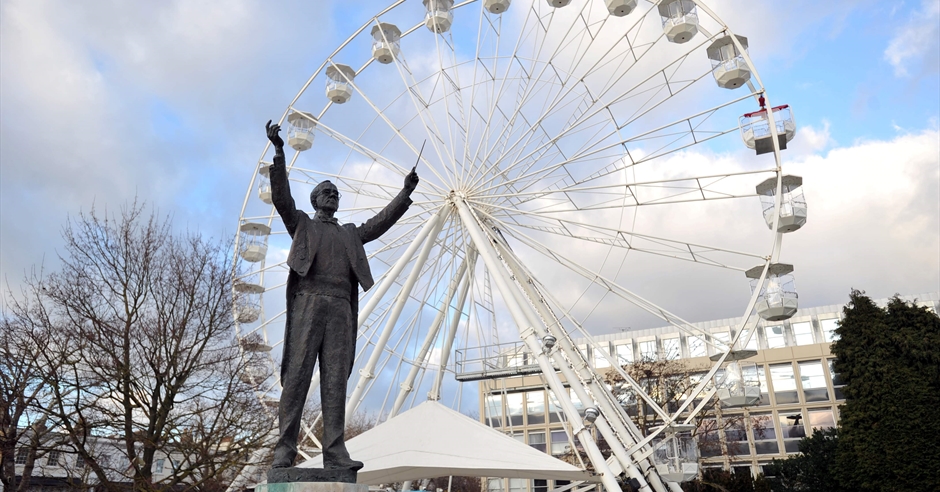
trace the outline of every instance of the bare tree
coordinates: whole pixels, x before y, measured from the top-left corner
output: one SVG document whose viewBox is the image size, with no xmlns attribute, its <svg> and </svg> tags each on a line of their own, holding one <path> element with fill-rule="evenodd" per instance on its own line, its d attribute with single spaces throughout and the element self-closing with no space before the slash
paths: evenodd
<svg viewBox="0 0 940 492">
<path fill-rule="evenodd" d="M 62 444 L 61 436 L 51 431 L 55 424 L 41 408 L 40 403 L 48 393 L 49 389 L 45 376 L 46 368 L 43 364 L 63 364 L 63 359 L 40 353 L 52 342 L 55 333 L 43 327 L 19 323 L 4 314 L 0 322 L 0 471 L 0 481 L 6 490 L 12 491 L 27 490 L 30 486 L 31 475 L 36 464 L 48 451 Z M 19 458 L 23 467 L 20 479 L 17 483 L 16 465 Z"/>
<path fill-rule="evenodd" d="M 242 377 L 250 366 L 258 365 L 250 352 L 241 353 L 233 335 L 233 265 L 230 244 L 205 240 L 197 234 L 175 234 L 166 218 L 161 220 L 136 203 L 124 207 L 119 215 L 82 214 L 64 227 L 65 253 L 60 255 L 62 270 L 48 275 L 34 275 L 27 280 L 24 297 L 10 301 L 11 323 L 53 334 L 47 347 L 39 351 L 37 361 L 45 391 L 37 404 L 67 437 L 69 445 L 89 469 L 98 490 L 115 490 L 120 482 L 132 481 L 135 490 L 154 490 L 180 486 L 208 489 L 219 487 L 241 468 L 263 441 L 273 422 L 266 416 L 251 384 Z M 170 473 L 154 476 L 154 466 L 157 459 L 172 459 Z M 117 447 L 100 445 L 105 440 L 118 443 Z"/>
</svg>

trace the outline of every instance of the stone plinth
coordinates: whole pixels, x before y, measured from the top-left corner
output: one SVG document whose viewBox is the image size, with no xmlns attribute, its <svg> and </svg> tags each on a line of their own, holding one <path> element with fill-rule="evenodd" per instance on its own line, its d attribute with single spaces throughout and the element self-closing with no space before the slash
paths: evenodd
<svg viewBox="0 0 940 492">
<path fill-rule="evenodd" d="M 368 492 L 368 485 L 351 483 L 335 482 L 283 482 L 277 483 L 260 484 L 253 489 L 257 492 Z"/>
<path fill-rule="evenodd" d="M 267 473 L 268 483 L 297 482 L 339 482 L 353 484 L 357 483 L 357 471 L 348 469 L 298 468 L 300 467 L 287 467 L 283 468 L 273 468 Z"/>
</svg>

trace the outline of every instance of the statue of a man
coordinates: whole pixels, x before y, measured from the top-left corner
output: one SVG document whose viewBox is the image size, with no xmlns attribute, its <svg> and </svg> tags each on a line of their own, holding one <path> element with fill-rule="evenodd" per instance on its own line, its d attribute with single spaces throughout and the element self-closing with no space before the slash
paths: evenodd
<svg viewBox="0 0 940 492">
<path fill-rule="evenodd" d="M 290 191 L 279 124 L 266 124 L 268 138 L 276 149 L 270 173 L 273 203 L 292 239 L 287 263 L 290 269 L 287 284 L 287 311 L 281 372 L 282 392 L 279 404 L 279 436 L 274 453 L 273 468 L 291 467 L 296 456 L 301 418 L 315 365 L 320 362 L 320 390 L 324 430 L 322 443 L 324 469 L 358 471 L 364 464 L 350 458 L 344 441 L 346 390 L 355 355 L 358 311 L 358 285 L 366 291 L 374 284 L 363 245 L 380 237 L 405 213 L 412 202 L 410 195 L 420 181 L 414 169 L 405 177 L 403 190 L 380 212 L 362 225 L 339 224 L 334 217 L 341 195 L 331 181 L 321 181 L 309 195 L 316 215 L 312 218 L 296 207 Z"/>
</svg>

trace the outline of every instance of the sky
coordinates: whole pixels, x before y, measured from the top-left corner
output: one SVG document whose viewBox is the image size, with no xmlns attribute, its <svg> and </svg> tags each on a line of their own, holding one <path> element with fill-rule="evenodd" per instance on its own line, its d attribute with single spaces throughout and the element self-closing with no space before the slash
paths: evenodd
<svg viewBox="0 0 940 492">
<path fill-rule="evenodd" d="M 259 0 L 131 2 L 98 1 L 0 0 L 0 277 L 15 293 L 24 274 L 37 266 L 54 269 L 63 244 L 60 233 L 67 220 L 91 209 L 115 209 L 136 198 L 173 218 L 173 227 L 216 237 L 233 236 L 264 138 L 263 122 L 278 118 L 305 81 L 339 43 L 386 5 L 376 1 L 263 2 Z M 812 306 L 845 303 L 851 288 L 863 289 L 875 298 L 940 291 L 940 0 L 885 2 L 853 0 L 775 2 L 751 0 L 713 0 L 706 3 L 736 32 L 748 36 L 751 54 L 774 104 L 791 104 L 799 126 L 799 135 L 782 157 L 786 172 L 803 176 L 810 217 L 806 227 L 785 239 L 783 257 L 796 265 L 801 304 Z M 734 309 L 707 300 L 691 302 L 680 311 L 689 322 L 739 315 Z M 682 282 L 683 270 L 667 265 L 647 274 Z M 597 330 L 613 330 L 618 323 L 607 319 Z"/>
</svg>

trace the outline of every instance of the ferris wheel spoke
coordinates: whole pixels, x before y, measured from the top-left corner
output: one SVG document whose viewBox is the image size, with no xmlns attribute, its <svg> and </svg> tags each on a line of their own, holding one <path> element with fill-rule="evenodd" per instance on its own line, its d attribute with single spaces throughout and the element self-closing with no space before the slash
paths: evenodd
<svg viewBox="0 0 940 492">
<path fill-rule="evenodd" d="M 520 69 L 524 69 L 517 55 L 526 37 L 527 30 L 535 8 L 530 7 L 526 12 L 526 16 L 512 49 L 512 54 L 507 59 L 505 71 L 499 79 L 498 87 L 493 84 L 488 84 L 489 91 L 486 95 L 491 103 L 487 105 L 488 109 L 482 112 L 475 107 L 476 97 L 471 98 L 471 107 L 474 112 L 481 117 L 484 127 L 471 158 L 470 167 L 472 173 L 478 173 L 486 159 L 480 159 L 481 150 L 484 156 L 490 154 L 487 145 L 491 141 L 494 117 L 497 111 L 503 116 L 503 120 L 508 122 L 500 133 L 494 148 L 499 146 L 507 134 L 511 132 L 512 122 L 499 107 L 499 102 L 503 100 L 504 95 L 503 91 L 507 88 L 507 82 L 516 79 L 510 75 L 517 62 Z M 474 67 L 481 66 L 489 78 L 495 82 L 499 71 L 499 62 L 502 58 L 499 52 L 499 44 L 492 56 L 492 69 L 488 69 L 481 56 L 476 56 L 474 60 Z M 497 35 L 497 40 L 501 39 L 502 29 L 502 16 L 500 16 L 500 31 Z M 520 86 L 520 90 L 524 89 L 529 78 L 522 78 L 523 82 Z M 474 78 L 474 88 L 478 80 Z M 484 118 L 481 114 L 487 113 Z M 473 178 L 469 174 L 468 179 Z M 535 27 L 533 22 L 532 29 Z"/>
<path fill-rule="evenodd" d="M 379 153 L 372 150 L 334 129 L 320 120 L 317 127 L 345 146 L 378 163 L 387 169 L 404 176 L 407 174 L 410 169 L 393 162 L 384 157 Z M 406 145 L 413 150 L 416 156 L 418 155 L 418 149 L 396 128 L 388 120 L 386 116 L 381 119 L 386 122 Z M 429 186 L 434 189 L 439 193 L 443 194 L 445 191 L 442 187 L 428 180 L 423 180 L 418 185 L 425 186 Z M 422 159 L 441 182 L 446 182 L 436 171 L 434 166 L 428 164 L 425 158 Z"/>
<path fill-rule="evenodd" d="M 586 267 L 562 254 L 547 247 L 539 241 L 512 227 L 502 222 L 511 236 L 536 251 L 555 261 L 562 266 L 610 292 L 674 326 L 681 330 L 696 336 L 708 335 L 707 333 L 681 318 L 652 302 L 636 294 L 591 268 Z"/>
<path fill-rule="evenodd" d="M 639 159 L 632 158 L 628 150 L 627 155 L 629 162 L 619 159 L 593 173 L 572 182 L 567 187 L 576 186 L 623 170 L 708 141 L 723 135 L 738 131 L 737 127 L 721 131 L 711 132 L 701 136 L 696 136 L 695 127 L 691 122 L 699 117 L 706 119 L 716 112 L 735 103 L 748 99 L 753 95 L 748 94 L 684 118 L 638 134 L 614 141 L 586 152 L 575 155 L 570 158 L 535 171 L 522 174 L 506 183 L 491 184 L 489 187 L 476 189 L 477 193 L 488 193 L 498 189 L 498 186 L 522 181 L 532 183 L 561 169 L 578 162 L 618 147 L 656 137 L 663 138 L 660 134 L 669 129 L 675 127 L 688 126 L 689 130 L 673 133 L 673 139 L 691 137 L 693 141 L 684 145 L 668 148 L 668 145 L 660 147 L 656 152 Z M 613 136 L 617 131 L 611 131 L 605 138 Z"/>
<path fill-rule="evenodd" d="M 393 132 L 397 134 L 401 141 L 417 156 L 420 154 L 419 148 L 404 135 L 400 128 L 393 123 L 389 118 L 353 81 L 346 79 L 347 83 L 351 85 L 361 97 Z M 436 143 L 441 137 L 435 133 L 434 135 L 431 128 L 427 125 L 423 125 L 429 136 L 431 136 L 432 144 L 438 152 L 438 158 L 441 162 L 445 162 L 443 156 L 441 155 Z M 426 159 L 422 155 L 422 159 L 426 164 L 428 169 L 443 183 L 449 182 L 437 171 L 436 167 L 428 163 Z M 399 166 L 402 175 L 407 173 L 406 168 Z M 342 143 L 350 146 L 350 141 L 347 137 Z M 443 191 L 438 185 L 431 183 L 431 186 Z"/>
<path fill-rule="evenodd" d="M 703 73 L 676 90 L 670 88 L 671 79 L 667 73 L 670 67 L 677 65 L 673 70 L 673 77 L 678 71 L 678 66 L 694 50 L 690 50 L 678 60 L 668 64 L 657 70 L 645 79 L 613 98 L 611 102 L 597 105 L 591 111 L 585 110 L 580 114 L 564 129 L 557 135 L 552 136 L 548 139 L 549 143 L 554 145 L 558 140 L 566 136 L 580 125 L 605 112 L 614 118 L 610 107 L 630 97 L 636 90 L 640 93 L 654 91 L 654 96 L 664 88 L 669 88 L 669 97 L 664 98 L 644 111 L 639 112 L 646 104 L 640 107 L 634 115 L 623 124 L 617 124 L 617 130 L 622 129 L 661 105 L 667 100 L 691 86 L 710 72 Z M 661 74 L 665 79 L 665 83 L 655 84 L 650 88 L 643 88 L 646 83 Z M 631 139 L 625 139 L 599 150 L 604 150 L 627 143 Z M 616 134 L 616 130 L 607 135 L 601 141 Z M 710 111 L 713 111 L 737 101 L 732 101 Z M 529 156 L 540 150 L 540 146 L 530 152 Z M 491 178 L 481 184 L 487 184 L 495 178 Z M 701 115 L 701 113 L 685 119 L 690 119 Z M 741 100 L 751 97 L 748 95 L 737 100 Z M 600 97 L 592 99 L 600 103 Z M 544 172 L 551 172 L 551 166 Z M 574 157 L 570 160 L 575 160 L 579 157 Z M 517 156 L 516 161 L 520 160 Z"/>
<path fill-rule="evenodd" d="M 458 176 L 457 183 L 460 187 L 469 176 L 469 172 L 473 167 L 472 158 L 470 152 L 471 142 L 473 142 L 473 127 L 471 119 L 474 114 L 480 114 L 474 105 L 478 86 L 478 70 L 483 63 L 481 56 L 483 45 L 490 35 L 495 36 L 496 44 L 493 55 L 494 67 L 492 72 L 483 67 L 489 76 L 498 70 L 498 56 L 502 30 L 502 15 L 498 16 L 495 26 L 491 17 L 482 13 L 484 7 L 481 3 L 481 12 L 479 18 L 473 66 L 470 87 L 470 108 L 463 112 L 463 127 L 465 131 L 464 151 L 462 165 Z M 484 20 L 489 29 L 484 32 Z M 489 123 L 489 118 L 483 118 L 482 121 Z"/>
<path fill-rule="evenodd" d="M 525 82 L 519 90 L 523 93 L 517 97 L 517 102 L 511 115 L 508 119 L 508 125 L 513 126 L 517 117 L 521 114 L 521 110 L 532 95 L 530 88 L 540 85 L 528 83 L 533 80 L 539 81 L 551 65 L 545 62 L 534 77 L 530 76 L 525 78 Z M 539 36 L 536 36 L 537 48 L 533 57 L 538 59 L 550 38 L 548 35 L 555 17 L 554 9 L 550 11 L 548 25 L 543 24 L 536 10 L 534 2 L 530 7 L 536 14 L 537 22 L 533 23 L 533 30 L 538 34 L 537 26 L 542 28 L 540 43 Z M 519 42 L 514 49 L 511 59 L 517 61 L 524 71 L 526 67 L 521 63 L 525 58 L 518 55 L 518 49 L 525 44 Z M 482 157 L 475 159 L 482 164 L 488 162 L 497 146 L 495 146 L 484 152 Z M 554 61 L 560 50 L 564 48 L 565 43 L 559 42 L 547 58 Z M 576 23 L 579 17 L 574 17 L 571 22 L 564 37 L 569 33 Z M 491 173 L 498 162 L 479 174 L 485 176 Z M 535 73 L 534 66 L 525 71 L 529 74 Z M 499 150 L 504 153 L 511 151 L 515 144 L 508 151 L 503 148 Z M 502 90 L 495 100 L 501 100 Z M 557 76 L 557 72 L 552 67 L 552 73 Z M 582 6 L 582 12 L 587 6 Z M 507 70 L 512 67 L 509 63 Z M 503 77 L 504 81 L 509 77 Z M 523 27 L 520 32 L 524 31 Z"/>
<path fill-rule="evenodd" d="M 755 259 L 763 261 L 765 256 L 713 246 L 610 228 L 578 221 L 555 218 L 545 221 L 555 223 L 551 225 L 524 224 L 517 222 L 509 223 L 490 216 L 492 220 L 497 221 L 511 228 L 522 228 L 551 234 L 577 240 L 598 243 L 623 249 L 642 252 L 734 270 L 744 271 L 754 265 L 749 263 L 746 268 L 729 265 L 710 259 L 707 255 L 714 253 L 730 255 L 734 257 Z M 660 250 L 636 244 L 643 241 L 666 249 Z M 587 236 L 584 230 L 600 234 L 596 236 Z M 524 212 L 519 212 L 523 215 L 529 215 Z M 577 227 L 577 231 L 571 230 Z"/>
<path fill-rule="evenodd" d="M 447 127 L 447 134 L 450 141 L 448 160 L 442 163 L 450 163 L 453 167 L 452 177 L 459 176 L 457 153 L 454 131 L 452 127 L 452 120 L 457 119 L 456 124 L 457 129 L 461 127 L 459 120 L 463 117 L 463 111 L 462 96 L 460 88 L 459 67 L 456 58 L 454 41 L 451 33 L 447 32 L 447 36 L 435 36 L 439 65 L 441 68 L 438 74 L 438 82 L 442 88 L 441 90 L 445 113 L 444 119 Z M 455 115 L 450 108 L 450 94 L 454 96 L 460 115 Z M 448 65 L 444 63 L 444 51 L 449 55 Z M 449 50 L 445 50 L 441 50 L 442 39 Z M 448 66 L 453 68 L 453 76 L 448 74 Z M 456 181 L 450 183 L 452 188 L 457 186 Z"/>
<path fill-rule="evenodd" d="M 420 84 L 415 78 L 403 55 L 392 57 L 402 82 L 408 90 L 403 91 L 409 95 L 416 114 L 420 119 L 427 135 L 436 151 L 441 163 L 446 166 L 446 162 L 454 162 L 455 148 L 449 123 L 449 118 L 445 119 L 448 125 L 447 134 L 451 141 L 448 156 L 442 157 L 441 150 L 437 145 L 445 145 L 440 129 L 433 114 L 429 110 L 430 98 L 422 93 Z M 447 101 L 446 95 L 444 101 L 446 107 Z M 447 114 L 451 114 L 448 109 Z M 445 148 L 445 153 L 449 149 Z"/>
</svg>

